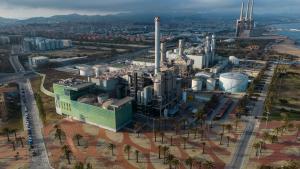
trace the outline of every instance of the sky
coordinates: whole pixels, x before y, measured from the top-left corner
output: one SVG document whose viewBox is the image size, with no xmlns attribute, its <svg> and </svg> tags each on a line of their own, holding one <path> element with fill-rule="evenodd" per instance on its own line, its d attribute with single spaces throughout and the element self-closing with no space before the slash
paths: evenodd
<svg viewBox="0 0 300 169">
<path fill-rule="evenodd" d="M 73 13 L 88 15 L 102 15 L 123 13 L 146 12 L 188 12 L 202 13 L 217 12 L 237 12 L 239 11 L 242 0 L 0 0 L 0 17 L 23 19 L 34 17 L 46 17 L 56 15 L 74 14 Z M 255 7 L 254 12 L 258 14 L 291 14 L 296 13 L 300 15 L 299 9 L 300 5 L 300 0 L 255 0 Z"/>
</svg>

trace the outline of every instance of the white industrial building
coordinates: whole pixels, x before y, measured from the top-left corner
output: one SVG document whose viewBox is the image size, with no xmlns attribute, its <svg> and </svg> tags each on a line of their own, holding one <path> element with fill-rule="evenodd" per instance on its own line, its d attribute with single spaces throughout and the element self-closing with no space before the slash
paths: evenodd
<svg viewBox="0 0 300 169">
<path fill-rule="evenodd" d="M 47 64 L 49 62 L 49 58 L 44 56 L 39 56 L 35 57 L 30 57 L 29 60 L 29 64 L 33 67 L 37 67 Z"/>
<path fill-rule="evenodd" d="M 228 73 L 224 73 L 220 75 L 219 81 L 219 85 L 220 89 L 226 92 L 231 92 L 236 93 L 245 92 L 247 88 L 248 84 L 248 80 L 249 80 L 248 76 L 244 74 L 236 72 L 230 72 Z"/>
<path fill-rule="evenodd" d="M 239 65 L 240 60 L 236 57 L 234 56 L 230 56 L 229 58 L 229 62 L 234 65 Z"/>
</svg>

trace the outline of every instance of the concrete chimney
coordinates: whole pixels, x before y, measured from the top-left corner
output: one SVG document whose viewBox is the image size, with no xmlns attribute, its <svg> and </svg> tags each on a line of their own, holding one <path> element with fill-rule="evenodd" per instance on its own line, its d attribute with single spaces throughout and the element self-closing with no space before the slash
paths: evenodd
<svg viewBox="0 0 300 169">
<path fill-rule="evenodd" d="M 216 38 L 214 34 L 212 35 L 211 46 L 211 50 L 212 54 L 210 55 L 212 55 L 211 60 L 212 65 L 215 61 L 215 56 L 216 42 Z"/>
<path fill-rule="evenodd" d="M 240 15 L 240 20 L 244 20 L 243 19 L 244 15 L 243 17 L 244 13 L 244 2 L 242 2 L 241 10 Z"/>
<path fill-rule="evenodd" d="M 249 20 L 250 10 L 250 0 L 248 0 L 247 8 L 246 15 L 246 20 Z"/>
<path fill-rule="evenodd" d="M 179 55 L 180 57 L 183 56 L 184 48 L 184 41 L 185 40 L 181 39 L 179 41 Z"/>
<path fill-rule="evenodd" d="M 166 45 L 163 41 L 163 44 L 162 42 L 160 47 L 161 51 L 161 64 L 165 64 L 163 63 L 166 62 Z"/>
<path fill-rule="evenodd" d="M 160 53 L 161 55 L 160 50 L 160 17 L 155 17 L 154 22 L 155 20 L 155 74 L 159 73 L 160 71 Z"/>
<path fill-rule="evenodd" d="M 253 10 L 254 4 L 254 0 L 252 0 L 251 3 L 250 15 L 250 19 L 252 22 L 253 18 Z"/>
</svg>

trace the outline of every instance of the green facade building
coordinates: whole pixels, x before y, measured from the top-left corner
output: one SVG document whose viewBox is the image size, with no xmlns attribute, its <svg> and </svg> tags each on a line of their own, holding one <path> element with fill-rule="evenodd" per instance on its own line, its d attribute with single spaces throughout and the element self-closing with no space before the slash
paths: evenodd
<svg viewBox="0 0 300 169">
<path fill-rule="evenodd" d="M 132 121 L 133 112 L 132 109 L 132 102 L 133 98 L 129 97 L 126 97 L 122 99 L 109 99 L 104 102 L 100 104 L 97 99 L 97 96 L 93 103 L 86 103 L 79 101 L 80 97 L 91 95 L 95 95 L 98 91 L 95 83 L 73 81 L 69 81 L 65 82 L 54 83 L 53 87 L 55 95 L 55 103 L 57 114 L 64 115 L 70 118 L 78 120 L 101 127 L 115 132 L 119 130 L 126 125 Z"/>
</svg>

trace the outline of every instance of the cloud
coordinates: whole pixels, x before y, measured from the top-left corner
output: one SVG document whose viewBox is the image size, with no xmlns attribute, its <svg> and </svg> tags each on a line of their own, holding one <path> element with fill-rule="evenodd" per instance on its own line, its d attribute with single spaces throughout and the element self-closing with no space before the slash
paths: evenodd
<svg viewBox="0 0 300 169">
<path fill-rule="evenodd" d="M 242 0 L 1 0 L 0 5 L 0 15 L 9 15 L 4 12 L 13 13 L 17 11 L 20 16 L 29 16 L 32 14 L 40 14 L 40 16 L 49 15 L 63 14 L 67 12 L 70 12 L 82 14 L 105 14 L 125 12 L 157 12 L 166 11 L 164 12 L 173 11 L 177 12 L 179 11 L 198 12 L 207 12 L 230 11 L 238 11 Z M 255 8 L 256 12 L 264 13 L 289 12 L 297 12 L 300 5 L 300 0 L 255 0 Z M 42 13 L 44 9 L 45 13 Z"/>
</svg>

